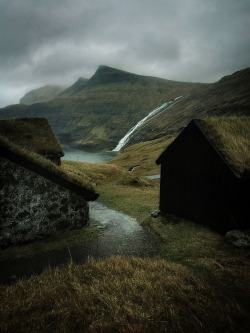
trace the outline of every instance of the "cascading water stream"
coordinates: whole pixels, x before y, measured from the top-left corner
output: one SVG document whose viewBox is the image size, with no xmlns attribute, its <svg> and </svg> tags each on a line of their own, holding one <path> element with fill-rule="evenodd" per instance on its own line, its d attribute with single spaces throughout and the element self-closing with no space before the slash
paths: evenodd
<svg viewBox="0 0 250 333">
<path fill-rule="evenodd" d="M 117 145 L 112 151 L 116 151 L 117 152 L 121 150 L 128 142 L 134 133 L 141 127 L 150 119 L 155 116 L 155 115 L 165 111 L 171 107 L 178 102 L 178 100 L 182 98 L 182 96 L 178 96 L 180 97 L 176 97 L 175 99 L 165 103 L 151 111 L 148 115 L 141 120 L 127 132 L 125 136 L 119 141 Z"/>
</svg>

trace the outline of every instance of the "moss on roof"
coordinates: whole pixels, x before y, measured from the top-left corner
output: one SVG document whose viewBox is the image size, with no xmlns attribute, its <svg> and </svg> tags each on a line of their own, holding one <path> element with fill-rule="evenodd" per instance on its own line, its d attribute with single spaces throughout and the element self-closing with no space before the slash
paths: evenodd
<svg viewBox="0 0 250 333">
<path fill-rule="evenodd" d="M 9 140 L 18 145 L 20 145 L 28 150 L 36 152 L 40 154 L 55 154 L 63 157 L 62 149 L 49 124 L 47 119 L 43 118 L 19 118 L 17 119 L 0 120 L 0 134 L 5 137 Z"/>
<path fill-rule="evenodd" d="M 27 167 L 31 170 L 65 187 L 70 189 L 75 192 L 83 196 L 87 200 L 96 200 L 99 195 L 94 191 L 93 186 L 91 179 L 87 176 L 82 174 L 78 174 L 74 169 L 62 166 L 60 167 L 53 163 L 51 161 L 40 155 L 16 144 L 12 142 L 7 138 L 0 135 L 0 156 L 6 157 L 11 159 L 18 163 Z"/>
<path fill-rule="evenodd" d="M 250 174 L 250 117 L 242 116 L 243 117 L 231 116 L 229 117 L 219 117 L 200 119 L 197 121 L 201 124 L 209 138 L 212 142 L 217 148 L 234 170 L 242 175 L 249 176 Z"/>
</svg>

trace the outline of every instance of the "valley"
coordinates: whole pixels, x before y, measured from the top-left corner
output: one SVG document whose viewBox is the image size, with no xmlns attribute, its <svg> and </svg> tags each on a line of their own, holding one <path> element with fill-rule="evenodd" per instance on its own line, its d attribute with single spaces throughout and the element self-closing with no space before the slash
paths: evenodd
<svg viewBox="0 0 250 333">
<path fill-rule="evenodd" d="M 90 227 L 66 232 L 30 243 L 7 248 L 0 253 L 0 261 L 7 267 L 29 262 L 31 278 L 18 281 L 18 277 L 11 276 L 13 285 L 0 285 L 1 302 L 0 307 L 1 318 L 0 331 L 26 331 L 31 327 L 45 331 L 53 330 L 80 331 L 164 331 L 166 327 L 174 332 L 187 332 L 216 331 L 247 332 L 250 326 L 249 315 L 249 282 L 250 275 L 249 248 L 236 248 L 225 240 L 224 235 L 219 234 L 209 228 L 169 214 L 154 219 L 150 214 L 159 207 L 160 180 L 146 178 L 160 173 L 160 168 L 155 161 L 193 117 L 249 116 L 250 69 L 246 69 L 225 77 L 213 84 L 175 82 L 156 78 L 141 76 L 100 65 L 94 76 L 88 80 L 81 78 L 72 86 L 50 96 L 48 101 L 42 101 L 47 93 L 47 88 L 29 96 L 34 103 L 21 104 L 8 106 L 0 110 L 0 118 L 25 117 L 44 117 L 48 119 L 66 153 L 61 168 L 64 172 L 72 174 L 94 186 L 99 194 L 101 202 L 95 202 L 97 209 L 94 213 L 101 216 L 101 227 L 94 222 L 93 214 Z M 111 224 L 115 233 L 126 226 L 116 221 L 114 216 L 119 219 L 123 212 L 139 222 L 133 230 L 147 229 L 147 234 L 152 232 L 158 251 L 152 251 L 153 258 L 139 258 L 144 255 L 136 253 L 142 244 L 133 233 L 117 239 L 112 234 Z M 75 149 L 86 155 L 90 153 L 116 155 L 112 160 L 83 162 L 77 152 L 67 160 L 67 151 Z M 98 260 L 104 247 L 111 248 L 113 243 L 115 255 L 120 254 L 116 247 L 126 244 L 123 254 L 103 260 Z M 39 275 L 34 274 L 40 257 L 47 268 Z M 91 244 L 97 245 L 91 255 L 99 254 L 95 259 L 83 253 L 83 248 L 91 249 Z M 109 217 L 102 213 L 105 204 Z M 79 261 L 75 260 L 76 248 Z M 53 255 L 57 263 L 53 264 Z"/>
</svg>

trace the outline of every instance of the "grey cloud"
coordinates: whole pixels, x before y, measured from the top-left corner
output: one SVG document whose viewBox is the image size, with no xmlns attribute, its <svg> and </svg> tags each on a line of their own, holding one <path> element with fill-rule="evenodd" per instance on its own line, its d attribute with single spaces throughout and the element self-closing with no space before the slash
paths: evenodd
<svg viewBox="0 0 250 333">
<path fill-rule="evenodd" d="M 90 77 L 101 63 L 140 74 L 156 76 L 182 81 L 193 81 L 212 82 L 239 69 L 249 66 L 250 52 L 249 32 L 250 28 L 250 0 L 126 0 L 44 0 L 40 1 L 28 0 L 0 0 L 0 97 L 0 106 L 17 102 L 24 90 L 33 88 L 49 83 L 57 83 L 70 84 L 80 76 Z"/>
</svg>

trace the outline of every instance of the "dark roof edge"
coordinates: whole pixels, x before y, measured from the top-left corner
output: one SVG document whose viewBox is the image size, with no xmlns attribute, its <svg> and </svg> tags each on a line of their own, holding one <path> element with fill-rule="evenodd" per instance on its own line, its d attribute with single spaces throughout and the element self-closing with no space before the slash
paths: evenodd
<svg viewBox="0 0 250 333">
<path fill-rule="evenodd" d="M 166 153 L 166 151 L 177 141 L 175 140 L 179 140 L 179 139 L 183 134 L 183 133 L 185 130 L 187 126 L 186 125 L 185 129 L 182 130 L 177 136 L 165 149 L 158 158 L 155 162 L 157 165 L 160 165 L 164 159 L 164 157 Z"/>
<path fill-rule="evenodd" d="M 96 200 L 99 196 L 99 194 L 93 191 L 75 183 L 71 182 L 48 170 L 39 165 L 34 162 L 29 160 L 23 156 L 17 154 L 4 147 L 0 147 L 0 156 L 4 157 L 30 170 L 31 171 L 36 173 L 47 179 L 52 181 L 61 186 L 67 189 L 72 191 L 81 196 L 87 201 L 92 201 Z"/>
</svg>

